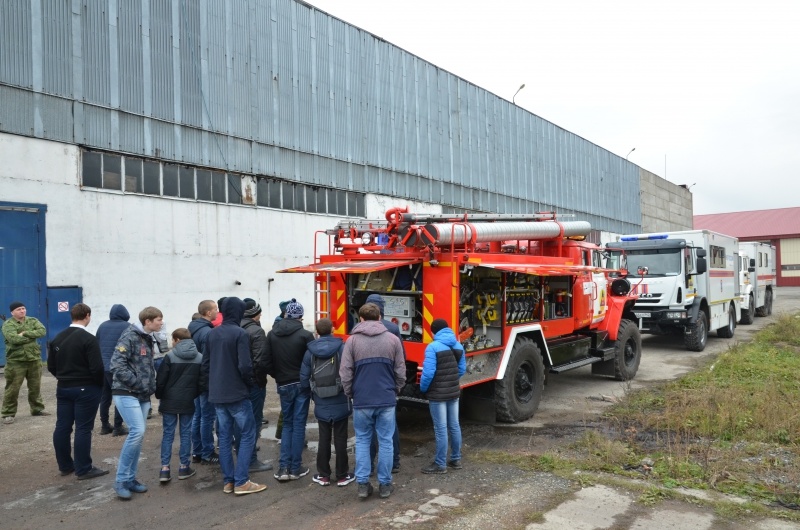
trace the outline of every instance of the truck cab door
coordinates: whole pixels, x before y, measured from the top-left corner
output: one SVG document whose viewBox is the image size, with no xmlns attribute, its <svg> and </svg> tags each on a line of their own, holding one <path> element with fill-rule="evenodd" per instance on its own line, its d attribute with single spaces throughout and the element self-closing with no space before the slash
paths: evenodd
<svg viewBox="0 0 800 530">
<path fill-rule="evenodd" d="M 592 302 L 593 315 L 592 316 L 592 322 L 595 323 L 602 321 L 605 317 L 607 309 L 607 302 L 608 280 L 606 275 L 602 268 L 602 256 L 597 249 L 591 251 L 591 261 L 590 265 L 593 267 L 592 276 L 593 285 Z"/>
</svg>

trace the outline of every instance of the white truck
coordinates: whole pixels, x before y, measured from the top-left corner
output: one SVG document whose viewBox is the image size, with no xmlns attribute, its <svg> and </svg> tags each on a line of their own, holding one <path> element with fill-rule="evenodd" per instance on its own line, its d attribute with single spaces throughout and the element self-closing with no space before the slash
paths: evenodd
<svg viewBox="0 0 800 530">
<path fill-rule="evenodd" d="M 752 324 L 755 316 L 769 316 L 772 312 L 772 305 L 775 298 L 776 266 L 776 250 L 774 246 L 759 242 L 740 242 L 740 268 L 741 316 L 740 323 L 747 325 Z"/>
<path fill-rule="evenodd" d="M 640 296 L 628 317 L 638 323 L 641 332 L 653 334 L 679 334 L 683 336 L 685 347 L 691 351 L 703 351 L 706 345 L 709 329 L 715 329 L 719 337 L 732 338 L 741 314 L 739 271 L 740 264 L 738 239 L 703 229 L 663 233 L 636 234 L 620 236 L 619 241 L 606 244 L 610 256 L 625 260 L 634 291 Z M 623 249 L 626 257 L 620 256 Z"/>
</svg>

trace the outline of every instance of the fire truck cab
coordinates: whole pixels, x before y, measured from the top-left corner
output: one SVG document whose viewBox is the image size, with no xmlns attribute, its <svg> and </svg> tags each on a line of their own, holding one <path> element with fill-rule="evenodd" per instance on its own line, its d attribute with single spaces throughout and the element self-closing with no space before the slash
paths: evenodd
<svg viewBox="0 0 800 530">
<path fill-rule="evenodd" d="M 317 252 L 314 264 L 279 271 L 314 273 L 316 285 L 316 318 L 331 318 L 335 334 L 346 338 L 358 322 L 357 312 L 370 294 L 377 293 L 385 299 L 385 318 L 398 324 L 404 342 L 408 378 L 400 399 L 425 401 L 418 384 L 426 347 L 432 340 L 430 325 L 435 318 L 445 318 L 461 341 L 467 356 L 467 373 L 461 379 L 462 388 L 492 384 L 497 422 L 520 422 L 533 416 L 542 396 L 546 376 L 591 364 L 593 373 L 628 381 L 636 375 L 641 357 L 641 339 L 637 324 L 621 317 L 632 308 L 636 298 L 617 258 L 614 269 L 605 268 L 607 256 L 600 247 L 582 240 L 591 228 L 587 222 L 558 222 L 554 214 L 513 215 L 471 214 L 458 215 L 409 213 L 405 207 L 388 210 L 385 221 L 343 221 L 327 232 L 328 252 Z"/>
</svg>

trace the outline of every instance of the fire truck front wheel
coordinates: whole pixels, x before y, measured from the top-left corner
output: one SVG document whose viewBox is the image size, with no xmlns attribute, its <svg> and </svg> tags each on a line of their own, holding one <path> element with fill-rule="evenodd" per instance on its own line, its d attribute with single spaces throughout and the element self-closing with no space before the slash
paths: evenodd
<svg viewBox="0 0 800 530">
<path fill-rule="evenodd" d="M 684 340 L 685 348 L 690 351 L 700 352 L 703 351 L 706 345 L 708 333 L 708 319 L 706 313 L 702 310 L 700 310 L 696 322 L 692 325 L 687 327 L 684 336 Z"/>
<path fill-rule="evenodd" d="M 539 348 L 535 342 L 525 337 L 518 337 L 510 354 L 510 358 L 503 379 L 495 381 L 495 400 L 497 421 L 508 423 L 514 423 L 523 421 L 533 416 L 539 405 L 543 391 L 545 372 L 544 362 Z"/>
<path fill-rule="evenodd" d="M 629 320 L 621 320 L 618 336 L 616 343 L 616 357 L 614 360 L 614 376 L 616 380 L 623 381 L 628 381 L 633 379 L 637 373 L 641 358 L 642 348 L 641 335 L 636 324 Z"/>
</svg>

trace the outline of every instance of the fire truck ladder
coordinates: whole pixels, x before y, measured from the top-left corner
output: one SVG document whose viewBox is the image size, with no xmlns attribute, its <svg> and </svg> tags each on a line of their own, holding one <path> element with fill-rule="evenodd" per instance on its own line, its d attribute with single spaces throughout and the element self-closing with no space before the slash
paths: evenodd
<svg viewBox="0 0 800 530">
<path fill-rule="evenodd" d="M 330 289 L 331 281 L 331 276 L 329 272 L 324 273 L 314 273 L 315 282 L 314 295 L 314 313 L 315 323 L 321 319 L 331 317 L 329 309 L 331 301 L 331 293 Z M 319 234 L 327 235 L 328 245 L 328 253 L 331 253 L 332 242 L 330 235 L 326 234 L 326 231 L 316 231 L 314 245 L 314 264 L 321 263 L 320 255 L 317 246 Z"/>
</svg>

